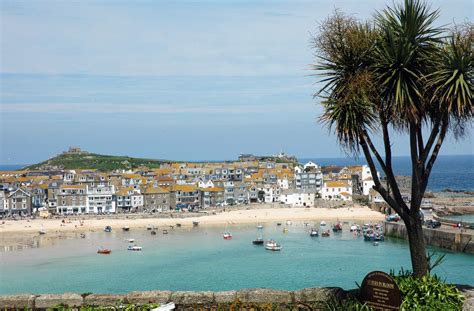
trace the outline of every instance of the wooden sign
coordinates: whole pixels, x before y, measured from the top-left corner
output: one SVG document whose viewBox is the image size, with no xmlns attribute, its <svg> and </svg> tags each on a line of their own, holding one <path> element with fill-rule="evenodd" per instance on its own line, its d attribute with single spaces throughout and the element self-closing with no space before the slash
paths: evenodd
<svg viewBox="0 0 474 311">
<path fill-rule="evenodd" d="M 401 294 L 399 289 L 393 278 L 389 275 L 380 271 L 374 271 L 367 274 L 362 283 L 361 290 L 361 297 L 362 301 L 371 307 L 376 310 L 399 310 L 402 302 Z"/>
</svg>

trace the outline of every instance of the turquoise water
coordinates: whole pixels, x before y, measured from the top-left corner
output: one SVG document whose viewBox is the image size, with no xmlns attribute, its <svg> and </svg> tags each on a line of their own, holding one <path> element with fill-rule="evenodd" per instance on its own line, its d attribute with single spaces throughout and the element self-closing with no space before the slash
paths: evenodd
<svg viewBox="0 0 474 311">
<path fill-rule="evenodd" d="M 339 286 L 348 289 L 356 287 L 355 280 L 360 284 L 366 273 L 373 270 L 387 271 L 410 266 L 408 245 L 404 240 L 388 239 L 377 246 L 360 238 L 354 238 L 348 230 L 349 225 L 345 224 L 343 233 L 332 234 L 329 238 L 311 238 L 302 223 L 289 226 L 289 234 L 284 234 L 281 227 L 268 224 L 262 231 L 251 225 L 227 227 L 234 235 L 231 241 L 222 240 L 223 228 L 176 228 L 167 235 L 158 234 L 154 236 L 144 229 L 123 232 L 115 231 L 109 234 L 102 232 L 88 233 L 85 239 L 75 238 L 51 239 L 46 235 L 37 237 L 29 243 L 35 247 L 27 249 L 1 252 L 0 285 L 0 294 L 26 293 L 57 293 L 69 291 L 79 292 L 120 293 L 136 290 L 225 290 L 260 287 L 292 290 L 306 287 Z M 474 271 L 474 256 L 456 253 L 447 253 L 446 262 L 435 271 L 450 282 L 474 285 L 474 274 L 465 271 Z M 265 251 L 262 246 L 255 246 L 250 242 L 261 233 L 266 238 L 274 238 L 283 245 L 282 252 Z M 125 238 L 135 238 L 137 244 L 143 247 L 143 252 L 130 252 L 126 250 L 128 243 Z M 113 249 L 112 255 L 99 255 L 95 252 L 100 245 Z"/>
<path fill-rule="evenodd" d="M 469 214 L 465 215 L 458 215 L 444 216 L 441 218 L 445 218 L 447 219 L 459 221 L 466 222 L 474 224 L 474 214 Z"/>
</svg>

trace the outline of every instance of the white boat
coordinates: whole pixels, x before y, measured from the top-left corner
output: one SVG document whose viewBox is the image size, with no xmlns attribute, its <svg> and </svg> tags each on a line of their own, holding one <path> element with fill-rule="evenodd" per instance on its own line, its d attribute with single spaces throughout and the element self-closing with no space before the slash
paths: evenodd
<svg viewBox="0 0 474 311">
<path fill-rule="evenodd" d="M 289 220 L 287 220 L 286 224 L 289 225 L 291 225 L 292 222 Z"/>
<path fill-rule="evenodd" d="M 223 237 L 225 240 L 231 240 L 232 238 L 232 234 L 229 232 L 224 232 Z"/>
<path fill-rule="evenodd" d="M 321 221 L 320 226 L 326 226 L 326 222 L 325 221 Z"/>
<path fill-rule="evenodd" d="M 280 251 L 282 249 L 281 245 L 277 243 L 277 242 L 273 240 L 270 240 L 265 243 L 265 249 L 273 251 Z"/>
<path fill-rule="evenodd" d="M 39 232 L 39 234 L 46 234 L 46 233 L 45 229 L 40 229 Z"/>
<path fill-rule="evenodd" d="M 130 251 L 141 251 L 142 249 L 142 247 L 140 246 L 135 245 L 133 246 L 129 245 L 127 249 Z"/>
<path fill-rule="evenodd" d="M 263 229 L 263 225 L 258 225 L 257 228 L 259 229 Z"/>
<path fill-rule="evenodd" d="M 311 237 L 315 237 L 319 235 L 318 231 L 315 229 L 311 229 L 310 234 Z"/>
<path fill-rule="evenodd" d="M 358 228 L 357 225 L 353 225 L 350 227 L 350 231 L 353 232 L 357 231 Z"/>
<path fill-rule="evenodd" d="M 136 240 L 132 238 L 126 240 L 130 243 L 132 243 Z"/>
</svg>

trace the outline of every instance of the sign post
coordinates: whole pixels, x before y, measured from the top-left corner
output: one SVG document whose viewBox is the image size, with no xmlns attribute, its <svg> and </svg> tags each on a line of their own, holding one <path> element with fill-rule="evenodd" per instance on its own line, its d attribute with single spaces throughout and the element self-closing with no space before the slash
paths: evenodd
<svg viewBox="0 0 474 311">
<path fill-rule="evenodd" d="M 402 302 L 401 294 L 399 289 L 393 278 L 389 275 L 380 271 L 373 271 L 366 275 L 362 283 L 360 296 L 363 302 L 367 303 L 367 305 L 377 310 L 399 310 Z"/>
</svg>

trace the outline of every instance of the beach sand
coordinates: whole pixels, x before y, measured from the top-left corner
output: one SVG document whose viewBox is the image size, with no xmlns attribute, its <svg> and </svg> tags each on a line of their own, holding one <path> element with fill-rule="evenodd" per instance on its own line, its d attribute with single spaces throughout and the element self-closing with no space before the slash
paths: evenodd
<svg viewBox="0 0 474 311">
<path fill-rule="evenodd" d="M 294 221 L 319 221 L 323 220 L 329 222 L 338 221 L 370 221 L 375 222 L 384 220 L 384 215 L 365 207 L 348 207 L 344 208 L 331 209 L 323 208 L 282 208 L 238 210 L 221 212 L 215 214 L 202 214 L 205 216 L 179 218 L 179 214 L 174 214 L 174 218 L 140 218 L 139 215 L 130 215 L 130 218 L 110 218 L 102 216 L 94 218 L 90 216 L 84 217 L 82 221 L 79 215 L 70 219 L 66 219 L 64 224 L 63 219 L 3 220 L 0 223 L 0 233 L 3 237 L 10 236 L 15 233 L 33 233 L 37 234 L 39 230 L 44 229 L 46 233 L 77 232 L 95 231 L 102 230 L 107 226 L 111 226 L 116 231 L 125 226 L 132 228 L 145 228 L 149 225 L 159 227 L 170 226 L 174 226 L 179 223 L 183 226 L 192 226 L 194 221 L 198 221 L 200 226 L 212 225 L 213 226 L 220 226 L 230 224 L 246 224 L 285 221 L 289 220 Z"/>
</svg>

